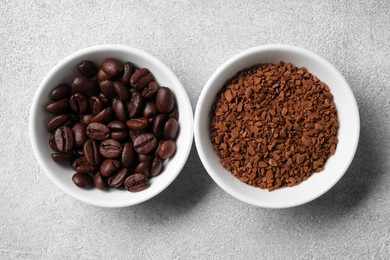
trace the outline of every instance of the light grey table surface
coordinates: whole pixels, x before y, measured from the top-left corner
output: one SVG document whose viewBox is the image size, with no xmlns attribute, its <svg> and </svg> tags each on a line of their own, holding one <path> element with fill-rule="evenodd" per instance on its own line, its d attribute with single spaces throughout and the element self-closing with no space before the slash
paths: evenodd
<svg viewBox="0 0 390 260">
<path fill-rule="evenodd" d="M 145 1 L 72 1 L 14 1 L 0 0 L 0 205 L 0 258 L 55 259 L 133 258 L 138 259 L 212 258 L 227 259 L 345 259 L 390 258 L 390 119 L 390 1 Z M 212 181 L 201 164 L 194 145 L 187 163 L 178 178 L 160 195 L 149 201 L 133 207 L 118 209 L 99 208 L 82 203 L 62 192 L 44 174 L 33 156 L 28 133 L 28 117 L 32 98 L 40 82 L 48 71 L 63 58 L 80 49 L 94 45 L 108 43 L 128 45 L 145 50 L 160 59 L 177 74 L 187 91 L 194 110 L 199 95 L 208 78 L 226 59 L 250 47 L 272 43 L 293 44 L 313 51 L 331 62 L 347 79 L 357 99 L 361 118 L 361 136 L 356 156 L 349 170 L 336 186 L 317 200 L 299 207 L 281 210 L 262 209 L 247 205 L 229 196 Z"/>
</svg>

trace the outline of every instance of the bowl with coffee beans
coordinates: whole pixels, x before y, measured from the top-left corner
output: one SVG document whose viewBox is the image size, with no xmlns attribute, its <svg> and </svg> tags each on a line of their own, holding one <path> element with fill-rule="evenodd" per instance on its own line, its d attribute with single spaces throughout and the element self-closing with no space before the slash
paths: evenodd
<svg viewBox="0 0 390 260">
<path fill-rule="evenodd" d="M 360 123 L 357 104 L 349 85 L 339 72 L 327 61 L 312 52 L 294 46 L 284 45 L 267 45 L 257 47 L 244 51 L 225 62 L 211 77 L 206 84 L 200 96 L 196 109 L 194 123 L 195 142 L 200 158 L 208 173 L 219 186 L 234 197 L 242 201 L 256 206 L 270 208 L 285 208 L 301 205 L 317 198 L 333 187 L 347 170 L 354 156 L 359 139 Z"/>
<path fill-rule="evenodd" d="M 57 186 L 67 193 L 80 200 L 96 206 L 109 207 L 121 207 L 134 205 L 154 197 L 166 188 L 179 174 L 188 158 L 192 143 L 193 131 L 193 121 L 191 105 L 185 89 L 172 71 L 164 64 L 146 52 L 126 46 L 114 45 L 100 45 L 81 50 L 64 59 L 50 71 L 39 86 L 34 98 L 30 114 L 30 135 L 34 153 L 42 169 Z"/>
</svg>

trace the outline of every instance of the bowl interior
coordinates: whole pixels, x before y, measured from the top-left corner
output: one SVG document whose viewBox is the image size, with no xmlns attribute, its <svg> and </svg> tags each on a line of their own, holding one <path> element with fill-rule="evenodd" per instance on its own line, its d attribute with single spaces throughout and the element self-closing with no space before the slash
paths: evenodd
<svg viewBox="0 0 390 260">
<path fill-rule="evenodd" d="M 88 48 L 75 53 L 65 59 L 52 69 L 42 82 L 36 92 L 31 110 L 30 121 L 30 132 L 33 149 L 36 157 L 43 170 L 56 185 L 69 194 L 80 200 L 94 205 L 108 207 L 117 207 L 133 205 L 151 198 L 156 195 L 168 186 L 176 177 L 180 172 L 186 161 L 191 148 L 193 135 L 193 120 L 192 111 L 189 99 L 185 90 L 176 76 L 162 63 L 152 56 L 144 52 L 130 47 L 113 45 L 105 45 Z M 146 67 L 153 73 L 156 80 L 160 85 L 170 87 L 174 92 L 179 112 L 179 124 L 180 128 L 178 137 L 176 141 L 177 146 L 175 155 L 172 159 L 165 162 L 164 169 L 161 175 L 151 179 L 151 184 L 149 188 L 141 192 L 132 193 L 115 189 L 111 189 L 108 191 L 101 191 L 97 189 L 86 190 L 76 187 L 72 182 L 71 177 L 74 172 L 70 167 L 65 167 L 58 164 L 51 160 L 50 156 L 52 151 L 48 145 L 48 140 L 50 136 L 46 129 L 47 122 L 52 116 L 48 114 L 45 110 L 46 105 L 50 103 L 49 95 L 53 88 L 62 83 L 70 83 L 77 73 L 77 64 L 84 60 L 90 60 L 99 65 L 104 59 L 109 57 L 113 57 L 123 61 L 131 61 L 136 67 Z"/>
<path fill-rule="evenodd" d="M 197 148 L 202 161 L 206 169 L 215 182 L 227 192 L 238 199 L 253 205 L 271 208 L 280 208 L 296 206 L 317 198 L 328 190 L 342 177 L 352 160 L 356 150 L 359 136 L 360 126 L 358 108 L 353 94 L 348 84 L 339 72 L 329 63 L 314 53 L 293 46 L 277 45 L 270 45 L 257 47 L 241 53 L 224 63 L 211 77 L 204 88 L 199 99 L 195 115 L 195 139 Z M 338 134 L 339 142 L 335 154 L 327 161 L 324 171 L 312 175 L 308 180 L 290 188 L 282 188 L 271 192 L 250 186 L 241 182 L 229 172 L 220 165 L 219 158 L 211 145 L 209 126 L 209 115 L 217 94 L 226 81 L 232 77 L 239 71 L 260 63 L 276 63 L 280 61 L 289 62 L 297 66 L 305 67 L 313 74 L 328 85 L 332 92 L 337 109 L 340 125 Z"/>
</svg>

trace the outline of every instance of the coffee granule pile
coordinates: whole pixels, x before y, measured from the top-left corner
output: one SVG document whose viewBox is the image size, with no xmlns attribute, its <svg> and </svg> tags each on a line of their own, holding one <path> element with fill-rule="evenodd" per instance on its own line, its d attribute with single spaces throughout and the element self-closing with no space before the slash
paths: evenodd
<svg viewBox="0 0 390 260">
<path fill-rule="evenodd" d="M 240 72 L 226 83 L 218 95 L 211 116 L 211 122 L 210 126 L 212 143 L 221 160 L 222 165 L 241 181 L 250 185 L 271 191 L 281 187 L 291 187 L 309 178 L 313 173 L 322 171 L 327 160 L 335 151 L 338 142 L 337 133 L 339 125 L 336 108 L 328 86 L 313 75 L 304 68 L 300 68 L 288 63 L 280 62 L 276 64 L 261 64 Z"/>
</svg>

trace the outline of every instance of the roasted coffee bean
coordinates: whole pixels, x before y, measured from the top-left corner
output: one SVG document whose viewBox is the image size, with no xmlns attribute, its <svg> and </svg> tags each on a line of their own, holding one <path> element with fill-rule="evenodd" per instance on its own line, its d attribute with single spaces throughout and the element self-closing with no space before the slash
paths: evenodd
<svg viewBox="0 0 390 260">
<path fill-rule="evenodd" d="M 130 138 L 131 142 L 135 143 L 133 142 L 137 139 L 136 138 L 142 134 L 144 133 L 141 131 L 136 131 L 130 130 L 129 133 Z"/>
<path fill-rule="evenodd" d="M 108 58 L 103 61 L 101 67 L 104 72 L 110 77 L 112 78 L 115 77 L 122 75 L 124 67 L 123 66 L 122 62 L 119 61 L 119 60 L 112 58 Z"/>
<path fill-rule="evenodd" d="M 154 177 L 160 174 L 163 166 L 163 161 L 157 157 L 156 156 L 153 160 L 150 172 L 151 176 Z"/>
<path fill-rule="evenodd" d="M 82 148 L 74 148 L 72 151 L 72 155 L 77 159 L 84 156 L 84 153 Z"/>
<path fill-rule="evenodd" d="M 147 101 L 145 107 L 143 111 L 143 116 L 147 118 L 151 118 L 155 116 L 158 112 L 154 101 Z"/>
<path fill-rule="evenodd" d="M 58 86 L 51 92 L 51 99 L 57 101 L 62 99 L 65 98 L 69 97 L 71 93 L 71 88 L 69 85 L 65 84 L 62 84 Z"/>
<path fill-rule="evenodd" d="M 134 92 L 130 101 L 130 102 L 127 103 L 127 108 L 129 113 L 129 117 L 132 118 L 134 118 L 138 116 L 142 113 L 144 103 L 141 94 L 138 92 Z"/>
<path fill-rule="evenodd" d="M 69 116 L 70 115 L 64 114 L 63 115 L 59 115 L 50 120 L 47 126 L 47 130 L 50 132 L 52 132 L 56 130 L 58 128 L 62 126 L 71 126 L 72 122 L 72 121 Z"/>
<path fill-rule="evenodd" d="M 102 70 L 102 69 L 101 67 L 98 71 L 98 73 L 97 77 L 99 81 L 102 81 L 109 80 L 111 77 Z"/>
<path fill-rule="evenodd" d="M 164 139 L 168 139 L 173 140 L 176 138 L 178 132 L 179 126 L 177 120 L 173 118 L 169 118 L 166 123 L 164 127 Z"/>
<path fill-rule="evenodd" d="M 128 117 L 126 112 L 125 105 L 122 100 L 118 99 L 113 99 L 113 109 L 116 116 L 120 121 L 126 121 Z"/>
<path fill-rule="evenodd" d="M 93 118 L 94 118 L 95 115 L 93 114 L 86 114 L 82 116 L 80 121 L 85 124 L 87 125 L 91 123 Z"/>
<path fill-rule="evenodd" d="M 176 151 L 176 147 L 175 143 L 171 140 L 165 140 L 161 145 L 161 146 L 158 153 L 159 157 L 163 159 L 167 159 L 171 157 L 175 152 Z"/>
<path fill-rule="evenodd" d="M 91 173 L 95 171 L 95 166 L 91 165 L 84 156 L 82 156 L 75 160 L 72 164 L 72 169 L 79 173 Z"/>
<path fill-rule="evenodd" d="M 112 159 L 115 158 L 119 157 L 121 155 L 122 149 L 121 144 L 117 141 L 113 139 L 106 139 L 108 140 L 104 140 L 100 145 L 99 149 L 100 153 L 103 157 Z"/>
<path fill-rule="evenodd" d="M 86 60 L 87 61 L 82 61 L 82 62 L 78 64 L 78 71 L 83 75 L 88 77 L 92 77 L 96 75 L 97 71 L 97 69 L 94 63 L 90 61 Z"/>
<path fill-rule="evenodd" d="M 108 104 L 109 99 L 108 98 L 105 94 L 101 93 L 100 92 L 98 96 L 105 105 Z"/>
<path fill-rule="evenodd" d="M 178 109 L 175 105 L 172 111 L 173 112 L 168 113 L 167 116 L 171 118 L 173 118 L 177 120 L 179 119 L 179 114 Z"/>
<path fill-rule="evenodd" d="M 166 115 L 162 114 L 158 114 L 158 115 L 154 117 L 153 121 L 153 125 L 152 130 L 157 139 L 160 140 L 164 139 L 164 130 L 167 120 L 168 119 Z"/>
<path fill-rule="evenodd" d="M 124 66 L 124 71 L 122 76 L 120 80 L 120 81 L 126 85 L 129 85 L 130 83 L 130 79 L 133 72 L 133 67 L 132 63 L 128 62 L 125 62 L 123 66 Z"/>
<path fill-rule="evenodd" d="M 145 134 L 143 134 L 137 137 L 134 142 L 134 148 L 136 151 L 137 152 L 143 154 L 147 154 L 151 152 L 156 148 L 157 144 L 157 140 L 153 134 L 147 133 Z"/>
<path fill-rule="evenodd" d="M 127 139 L 128 135 L 126 131 L 113 131 L 115 132 L 111 132 L 111 138 L 118 141 L 122 141 L 126 139 Z"/>
<path fill-rule="evenodd" d="M 72 176 L 72 180 L 78 187 L 83 188 L 89 188 L 91 187 L 93 182 L 92 183 L 92 179 L 88 174 L 84 174 L 82 173 L 77 172 Z"/>
<path fill-rule="evenodd" d="M 74 141 L 72 132 L 70 128 L 62 126 L 55 131 L 55 141 L 59 151 L 64 152 L 69 152 L 73 147 Z"/>
<path fill-rule="evenodd" d="M 124 144 L 121 159 L 122 165 L 127 168 L 132 166 L 135 162 L 135 153 L 133 143 L 128 142 Z"/>
<path fill-rule="evenodd" d="M 137 89 L 141 89 L 145 86 L 151 81 L 153 77 L 149 70 L 145 68 L 141 68 L 133 73 L 132 77 L 131 75 L 130 83 L 133 87 Z"/>
<path fill-rule="evenodd" d="M 138 131 L 142 131 L 147 128 L 149 120 L 145 117 L 139 117 L 141 118 L 136 118 L 128 120 L 126 123 L 127 126 L 132 130 Z"/>
<path fill-rule="evenodd" d="M 166 140 L 160 140 L 158 143 L 156 148 L 154 154 L 155 157 L 159 158 L 159 153 L 162 143 Z"/>
<path fill-rule="evenodd" d="M 87 139 L 86 124 L 79 122 L 80 123 L 76 123 L 72 128 L 72 130 L 74 138 L 74 142 L 77 147 L 82 147 L 86 141 Z"/>
<path fill-rule="evenodd" d="M 143 190 L 149 187 L 149 183 L 147 177 L 142 174 L 136 173 L 132 175 L 131 175 L 125 179 L 124 184 L 125 188 L 132 192 L 138 192 Z"/>
<path fill-rule="evenodd" d="M 107 189 L 107 185 L 106 182 L 102 176 L 100 172 L 96 172 L 93 177 L 93 183 L 95 187 L 101 190 L 105 190 Z"/>
<path fill-rule="evenodd" d="M 106 125 L 99 123 L 90 123 L 87 127 L 86 132 L 88 137 L 94 140 L 101 141 L 102 141 L 109 138 L 110 134 L 110 130 L 109 129 Z"/>
<path fill-rule="evenodd" d="M 145 162 L 142 162 L 138 164 L 134 171 L 136 173 L 141 173 L 147 177 L 151 176 L 150 175 L 150 166 L 151 166 L 149 161 Z"/>
<path fill-rule="evenodd" d="M 96 81 L 88 77 L 84 76 L 78 76 L 74 78 L 74 79 L 71 86 L 73 91 L 79 93 L 80 93 L 88 97 L 99 94 L 98 93 L 99 88 Z"/>
<path fill-rule="evenodd" d="M 118 131 L 127 130 L 127 127 L 125 123 L 121 121 L 117 120 L 113 120 L 115 121 L 111 121 L 107 126 L 113 131 Z"/>
<path fill-rule="evenodd" d="M 72 154 L 68 153 L 67 153 L 57 152 L 59 153 L 55 153 L 51 154 L 51 158 L 56 162 L 62 164 L 70 164 L 73 160 L 74 159 Z"/>
<path fill-rule="evenodd" d="M 144 98 L 149 99 L 155 97 L 156 94 L 159 88 L 157 82 L 152 80 L 141 90 L 141 94 Z"/>
<path fill-rule="evenodd" d="M 143 162 L 147 162 L 153 160 L 153 158 L 154 158 L 152 153 L 150 154 L 137 154 L 137 162 L 139 163 Z"/>
<path fill-rule="evenodd" d="M 100 89 L 104 95 L 108 98 L 112 98 L 117 96 L 117 94 L 114 87 L 113 81 L 109 80 L 103 80 L 105 81 L 100 81 L 99 85 Z"/>
<path fill-rule="evenodd" d="M 120 171 L 111 177 L 108 178 L 108 185 L 111 187 L 113 187 L 117 188 L 123 185 L 124 181 L 129 174 L 129 170 L 126 168 L 122 168 Z"/>
<path fill-rule="evenodd" d="M 50 148 L 54 151 L 59 152 L 59 150 L 56 144 L 55 139 L 55 135 L 53 134 L 49 139 L 49 144 Z"/>
<path fill-rule="evenodd" d="M 59 100 L 47 105 L 46 110 L 48 112 L 55 115 L 64 114 L 70 111 L 69 100 L 66 98 L 63 99 Z"/>
<path fill-rule="evenodd" d="M 88 102 L 87 98 L 83 95 L 79 93 L 75 93 L 70 97 L 69 102 L 71 109 L 76 113 L 85 113 L 88 109 Z"/>
<path fill-rule="evenodd" d="M 163 114 L 169 113 L 173 110 L 175 102 L 174 101 L 174 97 L 172 92 L 169 88 L 165 87 L 160 87 L 157 92 L 156 97 L 156 104 L 157 110 L 161 113 L 165 113 Z"/>
<path fill-rule="evenodd" d="M 120 161 L 117 160 L 107 159 L 105 160 L 104 160 L 100 167 L 100 172 L 103 176 L 107 177 L 111 176 L 118 171 L 118 170 L 121 166 L 121 165 Z"/>
<path fill-rule="evenodd" d="M 130 94 L 125 85 L 120 81 L 115 81 L 113 84 L 118 97 L 124 102 L 128 102 L 130 99 Z"/>
<path fill-rule="evenodd" d="M 95 114 L 95 115 L 99 113 L 104 109 L 106 104 L 105 103 L 99 96 L 93 96 L 89 98 L 89 103 L 93 114 Z"/>
<path fill-rule="evenodd" d="M 94 116 L 91 120 L 91 122 L 100 123 L 109 123 L 112 118 L 114 114 L 114 111 L 112 107 L 108 107 L 104 109 L 101 112 Z"/>
<path fill-rule="evenodd" d="M 100 157 L 98 145 L 95 140 L 89 139 L 84 144 L 83 149 L 84 155 L 88 162 L 89 163 L 94 166 L 100 163 Z"/>
</svg>

